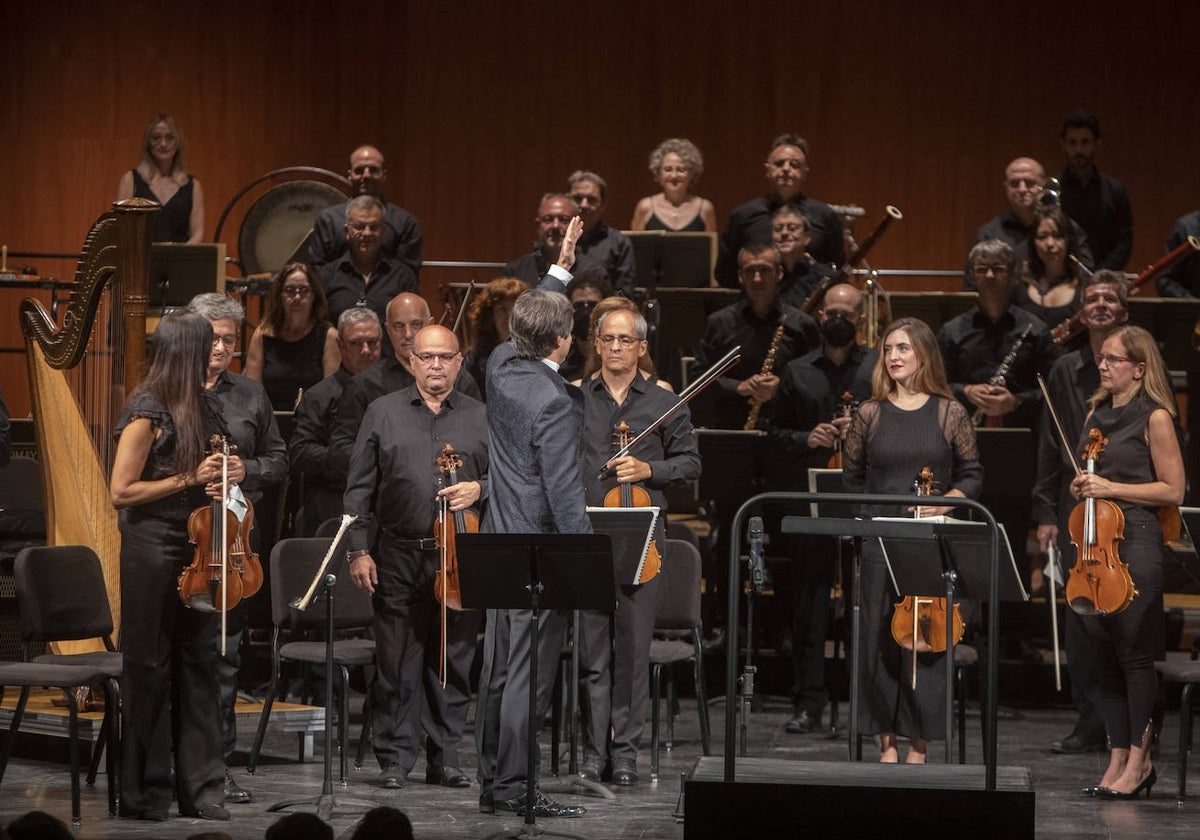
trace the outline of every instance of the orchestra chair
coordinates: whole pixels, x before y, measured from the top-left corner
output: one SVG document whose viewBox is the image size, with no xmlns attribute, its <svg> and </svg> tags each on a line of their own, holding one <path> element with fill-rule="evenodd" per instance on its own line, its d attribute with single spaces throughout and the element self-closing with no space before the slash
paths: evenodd
<svg viewBox="0 0 1200 840">
<path fill-rule="evenodd" d="M 318 637 L 326 627 L 325 607 L 319 597 L 304 611 L 295 610 L 290 605 L 305 595 L 330 547 L 330 538 L 290 538 L 279 541 L 273 548 L 270 559 L 271 610 L 273 627 L 271 647 L 272 669 L 270 682 L 247 767 L 249 774 L 255 772 L 273 704 L 285 683 L 282 676 L 283 664 L 291 662 L 320 667 L 326 663 L 326 641 L 283 641 L 284 634 L 290 631 L 292 639 L 304 632 Z M 361 637 L 372 622 L 374 614 L 370 596 L 352 583 L 343 562 L 333 562 L 328 569 L 339 576 L 334 598 L 334 627 L 342 633 L 356 632 L 358 638 L 339 638 L 331 640 L 334 662 L 338 669 L 340 703 L 338 713 L 340 756 L 340 783 L 346 785 L 349 668 L 372 666 L 375 661 L 374 642 Z M 299 733 L 299 761 L 304 760 L 304 733 Z M 325 709 L 325 726 L 332 725 L 333 710 Z M 367 737 L 369 722 L 364 719 L 362 737 Z"/>
<path fill-rule="evenodd" d="M 46 546 L 21 549 L 14 561 L 14 576 L 19 608 L 22 645 L 27 657 L 33 645 L 41 651 L 47 643 L 101 638 L 106 650 L 73 654 L 37 654 L 27 661 L 0 664 L 0 700 L 5 686 L 22 688 L 0 762 L 0 782 L 2 780 L 32 687 L 57 688 L 64 692 L 69 718 L 69 751 L 72 777 L 72 822 L 77 825 L 81 821 L 78 743 L 78 687 L 103 687 L 105 709 L 88 784 L 95 784 L 95 769 L 101 750 L 105 754 L 109 813 L 115 816 L 120 789 L 117 767 L 122 656 L 112 646 L 113 621 L 107 598 L 101 561 L 87 546 Z"/>
<path fill-rule="evenodd" d="M 1164 683 L 1182 684 L 1180 707 L 1180 714 L 1177 775 L 1178 781 L 1177 797 L 1181 800 L 1186 797 L 1186 784 L 1187 762 L 1192 743 L 1193 713 L 1193 697 L 1195 688 L 1200 681 L 1200 664 L 1194 650 L 1189 659 L 1173 658 L 1169 653 L 1167 661 L 1155 662 L 1155 667 Z"/>
<path fill-rule="evenodd" d="M 651 779 L 657 779 L 659 774 L 660 704 L 664 673 L 667 678 L 667 750 L 673 746 L 675 693 L 673 669 L 675 664 L 690 662 L 693 666 L 694 687 L 697 701 L 703 755 L 710 755 L 710 732 L 704 676 L 701 616 L 701 558 L 698 549 L 688 541 L 667 539 L 662 563 L 655 622 L 655 637 L 651 643 L 650 655 L 651 721 Z"/>
</svg>

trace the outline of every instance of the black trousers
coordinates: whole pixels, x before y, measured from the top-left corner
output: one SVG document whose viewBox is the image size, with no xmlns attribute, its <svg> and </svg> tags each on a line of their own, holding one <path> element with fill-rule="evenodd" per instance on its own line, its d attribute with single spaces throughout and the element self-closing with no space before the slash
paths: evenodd
<svg viewBox="0 0 1200 840">
<path fill-rule="evenodd" d="M 793 681 L 790 699 L 795 710 L 807 712 L 814 721 L 819 722 L 827 697 L 825 674 L 825 643 L 828 632 L 831 590 L 836 559 L 836 541 L 830 538 L 795 536 L 790 542 L 792 561 L 792 653 Z"/>
<path fill-rule="evenodd" d="M 159 520 L 145 519 L 122 526 L 121 573 L 123 674 L 122 685 L 122 807 L 126 814 L 168 809 L 174 792 L 181 815 L 194 815 L 207 805 L 223 803 L 224 765 L 221 748 L 221 729 L 217 674 L 219 616 L 185 608 L 176 589 L 179 572 L 192 560 L 185 530 Z M 172 781 L 172 752 L 175 772 Z"/>
<path fill-rule="evenodd" d="M 580 611 L 580 669 L 582 730 L 584 735 L 584 757 L 622 758 L 636 761 L 649 703 L 649 653 L 653 632 L 660 577 L 640 586 L 616 586 L 616 610 L 612 613 Z M 612 730 L 610 751 L 609 746 L 610 726 Z"/>
</svg>

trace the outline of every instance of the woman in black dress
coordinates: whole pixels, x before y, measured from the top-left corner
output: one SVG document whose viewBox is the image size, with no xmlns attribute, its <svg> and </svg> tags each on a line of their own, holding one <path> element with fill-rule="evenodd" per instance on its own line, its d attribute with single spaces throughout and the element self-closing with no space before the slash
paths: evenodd
<svg viewBox="0 0 1200 840">
<path fill-rule="evenodd" d="M 1044 320 L 1052 328 L 1074 314 L 1082 305 L 1082 279 L 1087 275 L 1078 260 L 1078 245 L 1070 221 L 1059 207 L 1042 207 L 1037 211 L 1033 227 L 1029 260 L 1022 267 L 1021 281 L 1014 286 L 1013 304 Z"/>
<path fill-rule="evenodd" d="M 936 488 L 943 496 L 977 498 L 982 488 L 983 471 L 979 461 L 973 425 L 963 406 L 952 397 L 934 335 L 925 323 L 912 317 L 894 321 L 884 334 L 872 381 L 872 399 L 860 405 L 848 431 L 843 456 L 845 486 L 852 492 L 903 494 L 911 492 L 917 476 L 926 465 L 932 469 Z M 860 697 L 861 732 L 880 735 L 880 762 L 898 762 L 897 735 L 910 738 L 907 763 L 925 763 L 927 742 L 945 730 L 945 672 L 941 654 L 917 653 L 917 688 L 910 681 L 914 651 L 902 648 L 891 636 L 890 624 L 897 595 L 893 590 L 877 540 L 864 544 L 862 568 L 863 674 Z M 950 513 L 950 507 L 922 505 L 919 512 L 923 517 Z M 872 507 L 871 515 L 903 515 L 904 511 Z"/>
<path fill-rule="evenodd" d="M 154 355 L 145 379 L 130 397 L 116 431 L 119 438 L 110 487 L 113 504 L 120 510 L 122 637 L 124 668 L 122 684 L 122 815 L 165 821 L 174 791 L 181 815 L 222 820 L 230 818 L 223 804 L 224 770 L 216 667 L 219 615 L 186 609 L 177 592 L 177 577 L 193 558 L 186 525 L 191 511 L 216 494 L 221 474 L 220 456 L 205 456 L 209 436 L 224 433 L 220 410 L 204 388 L 213 332 L 207 320 L 195 315 L 165 315 L 155 332 Z"/>
<path fill-rule="evenodd" d="M 204 202 L 200 182 L 186 171 L 184 164 L 182 132 L 176 120 L 170 114 L 160 113 L 149 120 L 145 127 L 139 163 L 135 169 L 126 172 L 118 185 L 117 200 L 139 197 L 156 201 L 163 207 L 151 221 L 151 242 L 198 243 L 202 241 L 204 224 Z"/>
<path fill-rule="evenodd" d="M 307 264 L 297 262 L 286 264 L 274 278 L 268 292 L 263 319 L 252 335 L 247 353 L 243 374 L 263 384 L 275 411 L 292 412 L 302 392 L 337 370 L 341 361 L 337 330 L 327 321 L 328 307 L 322 286 L 314 271 Z"/>
<path fill-rule="evenodd" d="M 630 224 L 630 230 L 703 231 L 717 231 L 715 211 L 712 202 L 692 192 L 692 188 L 698 183 L 703 172 L 703 160 L 700 150 L 690 141 L 684 138 L 669 138 L 658 145 L 649 155 L 649 170 L 653 180 L 662 188 L 659 193 L 639 199 Z"/>
<path fill-rule="evenodd" d="M 1123 326 L 1106 339 L 1097 358 L 1101 386 L 1091 400 L 1092 410 L 1086 418 L 1076 454 L 1082 453 L 1091 429 L 1097 428 L 1108 441 L 1093 474 L 1083 473 L 1070 486 L 1076 498 L 1105 498 L 1117 503 L 1125 516 L 1124 537 L 1117 550 L 1126 564 L 1138 593 L 1126 609 L 1113 615 L 1082 617 L 1094 655 L 1100 690 L 1100 710 L 1105 720 L 1111 748 L 1110 762 L 1099 784 L 1083 792 L 1108 798 L 1136 798 L 1143 789 L 1148 793 L 1158 778 L 1150 758 L 1157 685 L 1153 662 L 1164 658 L 1163 587 L 1163 538 L 1158 509 L 1183 503 L 1185 475 L 1175 424 L 1175 398 L 1153 337 L 1141 327 Z"/>
</svg>

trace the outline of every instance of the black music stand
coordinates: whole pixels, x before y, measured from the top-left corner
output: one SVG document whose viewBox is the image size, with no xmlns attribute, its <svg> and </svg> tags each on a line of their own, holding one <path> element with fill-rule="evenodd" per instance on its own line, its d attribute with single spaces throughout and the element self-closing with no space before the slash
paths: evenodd
<svg viewBox="0 0 1200 840">
<path fill-rule="evenodd" d="M 608 612 L 613 610 L 615 601 L 611 539 L 604 534 L 459 534 L 456 541 L 462 602 L 465 608 L 531 610 L 533 614 L 529 661 L 526 811 L 524 823 L 520 829 L 506 829 L 488 836 L 492 838 L 546 835 L 584 840 L 580 835 L 548 831 L 536 827 L 534 812 L 537 783 L 535 771 L 538 761 L 538 747 L 536 739 L 537 689 L 538 617 L 542 609 L 583 609 Z"/>
<path fill-rule="evenodd" d="M 912 528 L 911 536 L 902 532 L 878 538 L 891 579 L 897 593 L 927 598 L 945 597 L 947 616 L 952 616 L 956 599 L 987 601 L 990 582 L 990 534 L 986 525 L 940 517 L 923 518 L 877 517 L 875 522 L 890 522 Z M 1005 531 L 1000 525 L 1001 547 L 1000 601 L 1028 601 Z M 947 764 L 952 763 L 954 659 L 953 622 L 948 620 L 945 660 L 946 680 L 945 759 Z M 931 540 L 937 544 L 936 555 L 929 550 Z"/>
<path fill-rule="evenodd" d="M 810 468 L 808 470 L 808 490 L 813 493 L 845 493 L 842 468 Z M 855 506 L 814 501 L 810 503 L 810 518 L 853 518 L 857 512 Z M 840 629 L 837 623 L 845 619 L 845 588 L 843 584 L 843 599 L 841 609 L 835 611 L 828 635 L 832 635 L 834 644 L 833 653 L 833 662 L 844 661 L 848 658 L 838 652 L 844 645 L 844 624 Z M 828 692 L 830 704 L 830 722 L 828 738 L 837 738 L 842 732 L 836 686 L 833 690 Z M 843 549 L 848 537 L 844 535 L 835 535 L 834 540 L 835 583 L 843 568 Z M 852 586 L 853 594 L 852 609 L 860 605 L 857 599 L 858 581 Z M 852 572 L 857 570 L 858 555 L 855 559 Z"/>
</svg>

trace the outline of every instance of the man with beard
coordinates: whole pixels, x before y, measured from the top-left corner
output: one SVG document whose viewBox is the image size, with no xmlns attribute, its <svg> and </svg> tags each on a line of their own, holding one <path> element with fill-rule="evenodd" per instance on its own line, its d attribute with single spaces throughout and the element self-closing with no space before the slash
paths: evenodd
<svg viewBox="0 0 1200 840">
<path fill-rule="evenodd" d="M 383 186 L 387 179 L 387 170 L 383 154 L 372 145 L 359 146 L 351 155 L 348 174 L 355 196 L 368 195 L 377 199 L 382 207 L 382 227 L 380 233 L 381 252 L 386 258 L 400 260 L 416 279 L 421 263 L 422 234 L 418 221 L 411 213 L 387 201 L 383 193 Z M 344 229 L 348 221 L 348 204 L 337 204 L 323 210 L 315 222 L 309 246 L 310 262 L 317 266 L 332 262 L 346 251 L 349 243 Z"/>
<path fill-rule="evenodd" d="M 1088 344 L 1057 359 L 1051 369 L 1046 386 L 1064 430 L 1072 442 L 1082 428 L 1089 410 L 1088 401 L 1099 387 L 1099 371 L 1095 360 L 1105 339 L 1127 321 L 1127 297 L 1128 283 L 1120 272 L 1102 269 L 1087 279 L 1083 292 L 1082 321 L 1087 329 Z M 1045 553 L 1051 543 L 1056 543 L 1064 559 L 1074 556 L 1069 534 L 1069 518 L 1077 502 L 1070 493 L 1070 484 L 1076 472 L 1068 467 L 1068 459 L 1079 453 L 1063 453 L 1060 439 L 1047 410 L 1039 428 L 1037 476 L 1033 489 L 1033 512 L 1040 548 Z M 1105 724 L 1098 708 L 1099 686 L 1092 652 L 1081 615 L 1068 608 L 1064 613 L 1066 650 L 1072 702 L 1079 715 L 1072 732 L 1049 747 L 1054 753 L 1073 754 L 1103 750 L 1106 743 Z"/>
<path fill-rule="evenodd" d="M 1095 162 L 1096 153 L 1101 143 L 1098 117 L 1081 109 L 1065 119 L 1060 136 L 1060 143 L 1067 161 L 1067 167 L 1060 176 L 1061 190 L 1060 200 L 1063 211 L 1084 230 L 1098 269 L 1124 270 L 1132 250 L 1133 240 L 1133 221 L 1129 198 L 1123 185 L 1113 177 L 1100 173 Z"/>
<path fill-rule="evenodd" d="M 563 291 L 572 278 L 572 273 L 596 270 L 607 275 L 603 265 L 582 253 L 574 252 L 574 264 L 568 268 L 565 278 L 558 274 L 556 265 L 559 261 L 563 241 L 573 217 L 579 215 L 578 207 L 570 196 L 560 193 L 547 193 L 541 200 L 535 220 L 537 239 L 531 252 L 509 263 L 502 272 L 503 276 L 517 277 L 532 287 Z M 557 289 L 546 282 L 551 276 L 559 278 L 562 282 Z"/>
<path fill-rule="evenodd" d="M 855 343 L 856 332 L 863 319 L 863 295 L 850 284 L 837 284 L 827 291 L 816 317 L 821 330 L 821 346 L 786 365 L 773 408 L 769 436 L 777 457 L 767 479 L 770 487 L 782 490 L 808 490 L 808 468 L 825 468 L 850 425 L 852 414 L 844 409 L 844 394 L 850 394 L 850 407 L 870 398 L 872 373 L 879 353 Z M 790 733 L 808 733 L 819 727 L 826 698 L 824 665 L 830 593 L 837 553 L 834 538 L 798 536 L 791 538 L 792 574 L 792 643 L 793 685 L 791 695 L 793 714 L 784 729 Z"/>
<path fill-rule="evenodd" d="M 441 655 L 440 616 L 432 585 L 439 561 L 433 526 L 442 500 L 455 512 L 467 509 L 486 496 L 488 449 L 485 405 L 453 388 L 462 360 L 456 336 L 444 326 L 432 325 L 418 332 L 410 355 L 415 384 L 372 401 L 363 418 L 351 458 L 344 502 L 345 512 L 359 517 L 348 537 L 349 574 L 355 585 L 373 596 L 377 669 L 374 683 L 373 736 L 375 755 L 382 769 L 376 783 L 387 789 L 403 788 L 418 756 L 421 728 L 426 733 L 426 783 L 456 788 L 469 786 L 469 779 L 460 767 L 457 748 L 465 726 L 470 694 L 469 678 L 476 637 L 484 616 L 480 610 L 448 611 L 445 630 L 445 684 L 438 677 Z M 440 472 L 439 460 L 447 443 L 461 460 L 453 486 Z"/>
<path fill-rule="evenodd" d="M 736 287 L 738 279 L 738 255 L 746 244 L 771 242 L 771 215 L 785 203 L 796 203 L 808 219 L 811 238 L 809 249 L 815 261 L 840 266 L 846 259 L 843 228 L 840 218 L 829 206 L 804 194 L 803 189 L 809 170 L 809 147 L 805 140 L 793 134 L 783 134 L 774 139 L 764 165 L 765 178 L 770 186 L 770 193 L 737 206 L 731 213 L 721 240 L 715 276 L 721 286 Z"/>
</svg>

